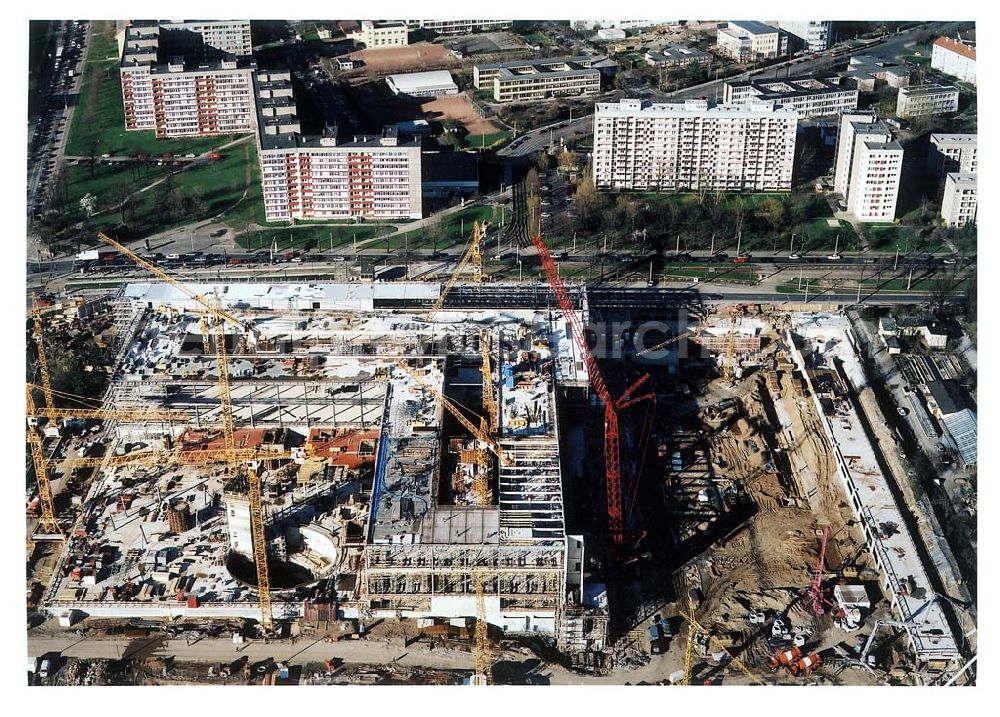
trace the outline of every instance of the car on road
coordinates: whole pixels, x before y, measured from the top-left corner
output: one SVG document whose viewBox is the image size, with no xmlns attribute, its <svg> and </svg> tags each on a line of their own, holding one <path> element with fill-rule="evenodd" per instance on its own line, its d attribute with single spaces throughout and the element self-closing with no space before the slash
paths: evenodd
<svg viewBox="0 0 1000 717">
<path fill-rule="evenodd" d="M 900 416 L 906 416 L 909 414 L 909 410 L 905 407 L 899 406 L 901 407 L 897 407 L 897 411 Z"/>
<path fill-rule="evenodd" d="M 956 259 L 952 257 L 948 257 L 948 258 L 943 259 L 943 263 L 947 265 L 952 265 L 957 263 Z"/>
<path fill-rule="evenodd" d="M 800 254 L 794 253 L 788 256 L 789 259 L 793 260 L 797 260 L 801 258 Z"/>
<path fill-rule="evenodd" d="M 328 260 L 332 262 L 342 262 L 346 261 L 346 257 L 339 255 L 335 255 L 328 257 Z"/>
<path fill-rule="evenodd" d="M 841 255 L 834 253 L 835 254 L 828 255 L 827 258 L 828 259 L 832 261 L 837 261 L 841 259 Z"/>
</svg>

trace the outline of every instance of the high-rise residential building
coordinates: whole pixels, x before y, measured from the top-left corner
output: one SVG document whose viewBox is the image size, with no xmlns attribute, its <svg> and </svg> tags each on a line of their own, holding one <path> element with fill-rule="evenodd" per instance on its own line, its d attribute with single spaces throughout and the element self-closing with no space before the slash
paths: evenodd
<svg viewBox="0 0 1000 717">
<path fill-rule="evenodd" d="M 977 174 L 953 172 L 946 175 L 945 185 L 941 209 L 941 215 L 946 227 L 960 227 L 970 223 L 975 223 L 977 210 Z"/>
<path fill-rule="evenodd" d="M 320 136 L 303 135 L 296 115 L 289 73 L 261 73 L 256 76 L 258 121 L 257 141 L 266 221 L 341 219 L 416 219 L 422 217 L 420 140 L 402 141 L 395 126 L 387 126 L 380 135 L 359 135 L 339 140 L 335 129 L 329 129 Z"/>
<path fill-rule="evenodd" d="M 652 104 L 640 100 L 626 99 L 616 104 L 597 103 L 594 120 L 593 170 L 595 186 L 599 189 L 648 190 L 789 191 L 791 186 L 798 114 L 794 110 L 765 103 L 744 106 L 710 105 L 704 100 L 689 100 L 682 104 Z"/>
<path fill-rule="evenodd" d="M 976 86 L 976 51 L 975 47 L 961 41 L 939 36 L 932 45 L 931 68 Z"/>
<path fill-rule="evenodd" d="M 847 197 L 848 212 L 855 216 L 859 222 L 889 222 L 894 221 L 902 166 L 903 150 L 901 143 L 894 140 L 887 141 L 869 140 L 857 137 L 854 153 L 854 160 Z"/>
<path fill-rule="evenodd" d="M 933 133 L 930 137 L 927 159 L 927 171 L 934 182 L 940 185 L 948 173 L 976 174 L 978 169 L 977 154 L 977 134 L 955 134 Z"/>
<path fill-rule="evenodd" d="M 953 113 L 958 110 L 959 98 L 959 91 L 957 87 L 948 85 L 928 84 L 901 88 L 897 99 L 896 116 L 903 118 L 911 118 Z"/>
<path fill-rule="evenodd" d="M 726 81 L 723 98 L 725 103 L 741 105 L 762 101 L 773 102 L 781 106 L 793 108 L 799 112 L 800 117 L 813 117 L 834 115 L 857 109 L 859 93 L 857 87 L 848 87 L 846 82 L 840 76 L 835 75 L 827 77 L 798 77 L 769 80 Z"/>
<path fill-rule="evenodd" d="M 254 118 L 252 76 L 255 68 L 251 52 L 249 21 L 172 23 L 136 20 L 125 30 L 120 67 L 125 123 L 127 131 L 153 130 L 158 138 L 245 133 L 253 130 Z"/>
<path fill-rule="evenodd" d="M 356 43 L 363 43 L 367 49 L 404 46 L 408 45 L 408 26 L 404 23 L 385 23 L 366 20 L 361 22 L 360 29 L 349 36 Z"/>
<path fill-rule="evenodd" d="M 834 190 L 843 196 L 848 211 L 864 222 L 893 221 L 902 165 L 902 146 L 894 140 L 891 130 L 872 113 L 842 114 L 839 129 L 835 161 Z"/>
<path fill-rule="evenodd" d="M 824 20 L 809 20 L 805 21 L 778 21 L 771 24 L 795 37 L 800 45 L 810 52 L 822 52 L 829 48 L 832 37 L 832 21 Z"/>
<path fill-rule="evenodd" d="M 757 21 L 729 21 L 726 27 L 717 29 L 717 47 L 722 54 L 739 62 L 774 59 L 787 54 L 787 35 L 776 28 Z"/>
</svg>

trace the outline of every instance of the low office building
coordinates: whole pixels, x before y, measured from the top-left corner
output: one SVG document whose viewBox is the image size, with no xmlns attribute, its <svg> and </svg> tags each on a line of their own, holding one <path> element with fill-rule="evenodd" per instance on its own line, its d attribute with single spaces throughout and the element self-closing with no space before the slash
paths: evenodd
<svg viewBox="0 0 1000 717">
<path fill-rule="evenodd" d="M 835 160 L 834 191 L 842 195 L 848 210 L 859 222 L 885 222 L 894 220 L 902 165 L 903 150 L 901 145 L 893 139 L 892 131 L 872 113 L 842 114 L 839 129 Z"/>
<path fill-rule="evenodd" d="M 627 30 L 636 29 L 644 29 L 652 26 L 657 23 L 647 20 L 580 20 L 571 22 L 575 30 L 592 30 L 596 28 L 607 28 Z"/>
<path fill-rule="evenodd" d="M 513 21 L 500 19 L 484 20 L 407 20 L 406 24 L 413 28 L 425 29 L 443 35 L 467 34 L 479 32 L 497 32 L 511 29 Z"/>
<path fill-rule="evenodd" d="M 870 56 L 865 55 L 850 57 L 848 68 L 841 76 L 854 83 L 861 92 L 874 92 L 878 80 L 884 81 L 891 87 L 895 88 L 908 87 L 910 80 L 910 71 L 905 67 Z"/>
<path fill-rule="evenodd" d="M 742 106 L 710 105 L 704 100 L 690 100 L 681 104 L 655 104 L 632 99 L 613 104 L 598 103 L 595 110 L 593 164 L 594 182 L 598 189 L 657 191 L 711 190 L 726 191 L 790 191 L 798 115 L 794 110 L 763 104 Z"/>
<path fill-rule="evenodd" d="M 976 48 L 959 40 L 955 40 L 945 37 L 938 37 L 932 45 L 931 68 L 976 86 Z"/>
<path fill-rule="evenodd" d="M 506 102 L 542 99 L 555 96 L 578 95 L 597 95 L 601 90 L 601 71 L 598 66 L 608 58 L 589 56 L 518 61 L 505 63 L 474 65 L 474 84 L 477 89 L 493 91 L 494 101 Z"/>
<path fill-rule="evenodd" d="M 648 50 L 645 54 L 644 59 L 648 65 L 659 68 L 670 68 L 681 67 L 693 64 L 706 65 L 711 61 L 712 57 L 710 53 L 676 44 L 669 44 L 656 50 Z"/>
<path fill-rule="evenodd" d="M 794 42 L 809 52 L 823 52 L 829 48 L 832 35 L 832 21 L 810 20 L 812 21 L 778 21 L 771 24 L 795 38 Z"/>
<path fill-rule="evenodd" d="M 816 117 L 834 115 L 857 109 L 859 93 L 856 88 L 846 86 L 838 76 L 824 78 L 802 77 L 779 80 L 752 80 L 737 82 L 726 82 L 724 89 L 724 103 L 729 104 L 741 105 L 762 101 L 774 102 L 781 106 L 792 108 L 799 112 L 800 117 Z"/>
<path fill-rule="evenodd" d="M 361 22 L 360 29 L 349 36 L 357 44 L 363 44 L 368 49 L 374 49 L 390 47 L 408 46 L 408 26 L 403 23 L 385 23 L 366 20 Z"/>
<path fill-rule="evenodd" d="M 450 73 L 446 70 L 390 75 L 385 78 L 386 83 L 394 95 L 403 95 L 415 97 L 431 97 L 458 94 L 459 90 Z"/>
<path fill-rule="evenodd" d="M 729 21 L 726 27 L 717 29 L 717 46 L 720 54 L 739 62 L 774 59 L 787 54 L 787 35 L 775 28 L 756 21 Z"/>
<path fill-rule="evenodd" d="M 930 136 L 927 160 L 927 167 L 928 173 L 934 182 L 940 185 L 948 173 L 976 173 L 978 168 L 977 153 L 977 134 L 957 134 L 935 133 Z"/>
<path fill-rule="evenodd" d="M 381 135 L 354 136 L 340 141 L 334 128 L 318 136 L 303 135 L 295 111 L 290 74 L 286 73 L 260 73 L 255 77 L 257 97 L 258 121 L 257 141 L 266 221 L 357 219 L 416 219 L 422 217 L 420 140 L 402 141 L 395 126 L 387 126 Z"/>
<path fill-rule="evenodd" d="M 125 126 L 126 131 L 153 130 L 158 138 L 246 133 L 253 131 L 254 115 L 252 76 L 255 70 L 249 38 L 249 21 L 181 23 L 161 23 L 153 21 L 133 21 L 124 31 L 120 68 Z"/>
<path fill-rule="evenodd" d="M 958 110 L 959 92 L 958 87 L 942 85 L 931 84 L 904 88 L 900 89 L 897 100 L 896 115 L 902 118 L 912 118 L 954 113 Z"/>
<path fill-rule="evenodd" d="M 973 173 L 948 173 L 946 177 L 941 209 L 941 215 L 946 227 L 959 227 L 976 222 L 977 206 L 977 175 Z"/>
</svg>

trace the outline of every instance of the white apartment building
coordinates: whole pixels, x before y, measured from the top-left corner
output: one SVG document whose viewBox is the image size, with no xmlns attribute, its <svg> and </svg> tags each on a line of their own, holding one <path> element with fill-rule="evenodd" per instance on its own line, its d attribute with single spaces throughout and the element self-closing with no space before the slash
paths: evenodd
<svg viewBox="0 0 1000 717">
<path fill-rule="evenodd" d="M 135 21 L 125 30 L 120 68 L 125 126 L 127 131 L 153 130 L 158 138 L 245 133 L 254 130 L 253 58 L 249 54 L 249 21 L 226 23 L 159 23 L 151 21 Z M 184 49 L 189 55 L 174 55 L 165 64 L 159 61 L 160 54 Z M 237 50 L 241 55 L 223 54 L 223 48 Z"/>
<path fill-rule="evenodd" d="M 855 142 L 854 159 L 847 199 L 848 212 L 855 216 L 859 222 L 892 222 L 895 218 L 896 208 L 902 164 L 903 148 L 898 141 L 876 141 L 868 140 L 858 137 Z"/>
<path fill-rule="evenodd" d="M 933 84 L 901 88 L 897 99 L 896 116 L 910 118 L 953 113 L 958 110 L 959 92 L 958 87 Z"/>
<path fill-rule="evenodd" d="M 359 30 L 353 33 L 350 37 L 357 44 L 364 44 L 367 49 L 408 46 L 408 26 L 403 23 L 378 23 L 364 19 Z"/>
<path fill-rule="evenodd" d="M 976 49 L 958 40 L 953 40 L 946 37 L 940 37 L 935 40 L 932 47 L 931 68 L 953 77 L 976 86 Z"/>
<path fill-rule="evenodd" d="M 600 94 L 601 72 L 595 65 L 607 59 L 602 57 L 581 56 L 577 57 L 518 61 L 506 63 L 484 64 L 474 66 L 473 82 L 477 89 L 491 89 L 496 102 L 506 102 L 542 99 L 555 96 Z"/>
<path fill-rule="evenodd" d="M 842 195 L 849 211 L 861 222 L 890 221 L 894 220 L 902 163 L 902 146 L 895 142 L 889 128 L 872 113 L 842 114 L 839 129 L 835 160 L 834 191 Z"/>
<path fill-rule="evenodd" d="M 796 37 L 808 52 L 823 52 L 829 48 L 832 35 L 832 21 L 815 20 L 807 21 L 779 21 L 772 23 L 775 27 Z"/>
<path fill-rule="evenodd" d="M 952 172 L 946 175 L 944 194 L 942 200 L 941 215 L 946 227 L 960 227 L 970 223 L 975 223 L 977 211 L 977 174 Z"/>
<path fill-rule="evenodd" d="M 777 29 L 756 21 L 729 21 L 726 27 L 717 29 L 717 46 L 721 54 L 737 61 L 763 60 L 774 59 L 787 53 L 787 36 Z"/>
<path fill-rule="evenodd" d="M 724 88 L 724 103 L 742 105 L 763 101 L 774 102 L 778 105 L 795 109 L 801 117 L 814 117 L 834 115 L 857 109 L 859 93 L 858 88 L 841 85 L 841 78 L 836 76 L 825 78 L 802 77 L 779 80 L 752 80 L 736 82 L 726 81 Z"/>
<path fill-rule="evenodd" d="M 396 126 L 386 127 L 381 135 L 356 136 L 340 142 L 334 129 L 319 136 L 301 135 L 291 96 L 290 74 L 286 72 L 257 75 L 258 113 L 257 141 L 266 221 L 321 220 L 364 218 L 369 219 L 417 219 L 422 217 L 420 140 L 400 142 Z"/>
<path fill-rule="evenodd" d="M 491 19 L 493 20 L 407 20 L 406 24 L 413 28 L 426 29 L 444 35 L 468 34 L 478 32 L 496 32 L 508 30 L 512 27 L 513 20 Z"/>
<path fill-rule="evenodd" d="M 682 104 L 651 104 L 640 100 L 624 99 L 617 104 L 597 103 L 594 120 L 593 170 L 595 186 L 599 189 L 644 190 L 790 191 L 791 185 L 798 114 L 793 110 L 766 104 L 740 106 L 710 105 L 704 100 L 689 100 Z"/>
<path fill-rule="evenodd" d="M 936 133 L 930 135 L 927 163 L 928 172 L 934 181 L 940 184 L 948 173 L 976 174 L 978 169 L 977 152 L 977 134 L 954 134 Z"/>
</svg>

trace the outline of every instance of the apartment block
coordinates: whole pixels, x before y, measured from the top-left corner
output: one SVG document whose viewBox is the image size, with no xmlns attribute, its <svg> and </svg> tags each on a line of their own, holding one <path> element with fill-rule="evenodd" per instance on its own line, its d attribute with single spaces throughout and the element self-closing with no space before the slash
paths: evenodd
<svg viewBox="0 0 1000 717">
<path fill-rule="evenodd" d="M 824 20 L 811 20 L 807 21 L 778 21 L 772 24 L 779 29 L 796 38 L 798 44 L 809 52 L 823 52 L 829 48 L 832 35 L 832 21 Z"/>
<path fill-rule="evenodd" d="M 444 35 L 468 34 L 478 32 L 494 32 L 508 30 L 512 27 L 513 20 L 491 19 L 493 20 L 407 20 L 406 24 L 413 28 L 426 29 Z"/>
<path fill-rule="evenodd" d="M 932 45 L 931 67 L 936 70 L 976 86 L 976 48 L 961 41 L 945 37 L 938 37 Z"/>
<path fill-rule="evenodd" d="M 595 95 L 600 92 L 601 72 L 597 65 L 609 62 L 605 57 L 582 56 L 578 57 L 518 61 L 505 63 L 474 65 L 473 81 L 477 89 L 493 91 L 494 101 L 506 102 L 543 99 L 554 96 L 577 95 Z"/>
<path fill-rule="evenodd" d="M 668 190 L 771 191 L 790 191 L 798 115 L 794 109 L 775 107 L 772 102 L 742 106 L 710 105 L 704 100 L 689 100 L 681 104 L 653 104 L 639 100 L 625 99 L 616 104 L 598 103 L 595 110 L 593 164 L 595 186 L 601 189 L 660 191 Z"/>
<path fill-rule="evenodd" d="M 367 49 L 404 46 L 408 46 L 408 26 L 404 23 L 377 23 L 366 20 L 361 22 L 361 28 L 350 36 L 355 43 L 364 44 Z"/>
<path fill-rule="evenodd" d="M 158 138 L 246 133 L 254 128 L 253 58 L 249 54 L 249 22 L 217 23 L 161 23 L 135 20 L 125 31 L 120 68 L 125 124 L 126 131 L 153 130 Z M 227 50 L 235 50 L 242 54 L 233 54 Z M 172 54 L 182 51 L 188 54 Z"/>
<path fill-rule="evenodd" d="M 945 185 L 941 209 L 941 215 L 946 227 L 960 227 L 970 223 L 975 223 L 977 211 L 977 174 L 953 172 L 946 175 Z"/>
<path fill-rule="evenodd" d="M 835 159 L 834 190 L 843 196 L 849 212 L 862 222 L 890 221 L 894 220 L 902 163 L 903 147 L 894 141 L 891 130 L 872 113 L 856 113 L 841 115 Z"/>
<path fill-rule="evenodd" d="M 775 28 L 756 21 L 729 21 L 726 27 L 717 29 L 717 46 L 720 53 L 729 58 L 740 62 L 773 59 L 787 54 L 787 35 Z"/>
<path fill-rule="evenodd" d="M 899 88 L 908 86 L 910 81 L 910 73 L 908 68 L 870 56 L 854 56 L 850 58 L 847 72 L 841 73 L 843 77 L 853 82 L 861 92 L 874 92 L 878 80 L 885 81 L 890 87 Z"/>
<path fill-rule="evenodd" d="M 975 174 L 978 168 L 977 155 L 977 134 L 954 134 L 934 133 L 930 137 L 927 159 L 927 167 L 928 173 L 935 182 L 939 184 L 944 181 L 946 175 L 950 173 Z"/>
<path fill-rule="evenodd" d="M 255 76 L 258 105 L 258 125 L 257 138 L 266 221 L 353 219 L 416 219 L 422 217 L 420 140 L 402 141 L 395 126 L 387 126 L 380 135 L 368 135 L 339 139 L 334 128 L 318 136 L 303 135 L 295 113 L 290 74 L 286 73 L 261 73 Z"/>
<path fill-rule="evenodd" d="M 897 100 L 896 116 L 910 118 L 953 113 L 958 110 L 959 91 L 956 86 L 931 84 L 904 88 L 900 89 Z"/>
<path fill-rule="evenodd" d="M 724 103 L 741 105 L 762 101 L 774 102 L 778 105 L 795 109 L 801 117 L 815 117 L 833 115 L 857 109 L 859 93 L 856 88 L 846 86 L 838 75 L 825 78 L 802 77 L 780 80 L 753 80 L 738 82 L 726 82 L 724 88 Z"/>
<path fill-rule="evenodd" d="M 669 44 L 656 50 L 648 50 L 645 54 L 644 59 L 648 65 L 659 68 L 667 68 L 680 67 L 692 64 L 708 64 L 712 58 L 712 54 L 696 49 L 674 44 Z"/>
<path fill-rule="evenodd" d="M 858 138 L 856 142 L 850 185 L 847 196 L 848 212 L 855 216 L 860 222 L 892 222 L 895 217 L 903 155 L 903 148 L 898 141 L 875 141 Z"/>
</svg>

